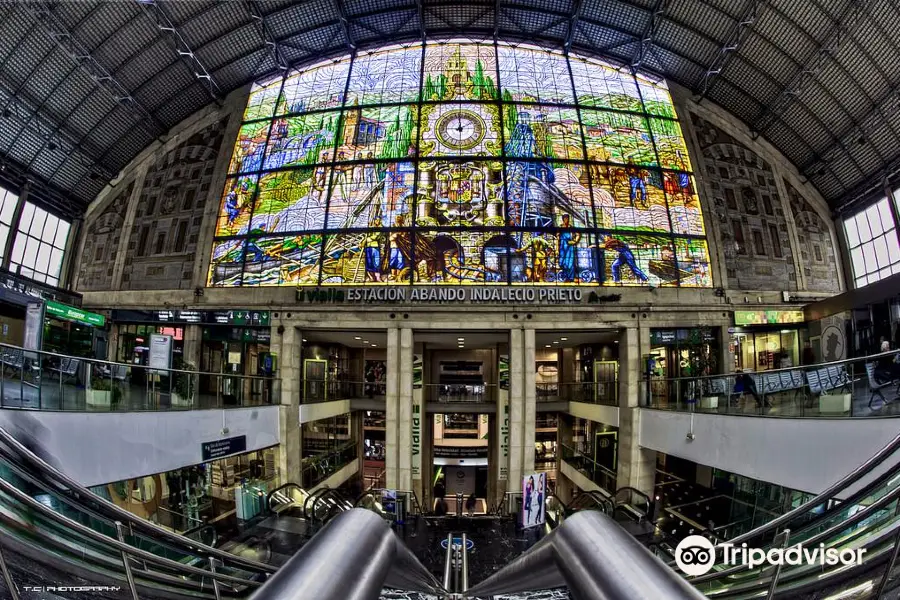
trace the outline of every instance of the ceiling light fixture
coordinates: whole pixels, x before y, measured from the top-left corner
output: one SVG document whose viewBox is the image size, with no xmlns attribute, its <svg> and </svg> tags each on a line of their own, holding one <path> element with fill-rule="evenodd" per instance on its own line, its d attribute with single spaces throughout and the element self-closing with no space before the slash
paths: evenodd
<svg viewBox="0 0 900 600">
<path fill-rule="evenodd" d="M 548 344 L 544 347 L 549 348 L 553 347 L 549 344 Z"/>
<path fill-rule="evenodd" d="M 355 336 L 354 339 L 356 340 L 360 340 L 363 339 L 359 336 Z"/>
<path fill-rule="evenodd" d="M 371 343 L 371 347 L 377 347 L 377 345 L 373 343 L 372 345 Z"/>
<path fill-rule="evenodd" d="M 308 340 L 304 338 L 302 338 L 302 342 L 307 342 Z"/>
<path fill-rule="evenodd" d="M 561 337 L 560 340 L 562 341 L 566 341 L 569 339 L 566 337 Z"/>
<path fill-rule="evenodd" d="M 459 341 L 463 341 L 466 339 L 462 337 L 460 337 L 456 339 Z"/>
</svg>

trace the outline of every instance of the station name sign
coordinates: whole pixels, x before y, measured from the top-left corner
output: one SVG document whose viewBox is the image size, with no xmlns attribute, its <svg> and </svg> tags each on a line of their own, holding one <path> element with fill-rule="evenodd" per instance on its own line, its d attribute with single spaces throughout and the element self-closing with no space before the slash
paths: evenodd
<svg viewBox="0 0 900 600">
<path fill-rule="evenodd" d="M 404 286 L 390 287 L 383 286 L 367 288 L 301 288 L 297 290 L 297 301 L 301 303 L 364 304 L 549 304 L 577 305 L 616 302 L 622 298 L 620 294 L 601 294 L 581 288 L 531 287 L 507 287 L 503 286 L 491 287 L 476 286 L 468 287 L 416 287 Z"/>
</svg>

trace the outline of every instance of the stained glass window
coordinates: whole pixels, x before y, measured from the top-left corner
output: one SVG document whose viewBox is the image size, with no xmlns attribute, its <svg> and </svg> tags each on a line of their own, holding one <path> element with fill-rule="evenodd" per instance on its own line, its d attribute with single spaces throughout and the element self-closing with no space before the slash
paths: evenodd
<svg viewBox="0 0 900 600">
<path fill-rule="evenodd" d="M 705 230 L 685 141 L 665 82 L 613 67 L 601 61 L 521 44 L 450 40 L 386 47 L 312 65 L 253 87 L 237 138 L 222 199 L 209 275 L 209 285 L 375 285 L 425 283 L 446 284 L 712 286 Z"/>
</svg>

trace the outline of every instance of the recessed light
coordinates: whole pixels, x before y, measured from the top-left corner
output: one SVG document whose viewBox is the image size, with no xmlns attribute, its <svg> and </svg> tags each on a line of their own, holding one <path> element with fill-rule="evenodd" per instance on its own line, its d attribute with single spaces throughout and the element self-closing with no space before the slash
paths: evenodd
<svg viewBox="0 0 900 600">
<path fill-rule="evenodd" d="M 560 341 L 566 341 L 569 339 L 566 337 L 562 337 L 561 336 Z"/>
<path fill-rule="evenodd" d="M 372 345 L 371 343 L 371 347 L 377 347 L 377 345 L 373 343 Z"/>
<path fill-rule="evenodd" d="M 302 338 L 302 342 L 307 342 L 308 340 L 306 338 Z"/>
<path fill-rule="evenodd" d="M 359 336 L 355 336 L 354 339 L 356 340 L 360 340 L 363 339 Z"/>
<path fill-rule="evenodd" d="M 544 347 L 549 348 L 553 347 L 549 344 L 548 344 Z"/>
<path fill-rule="evenodd" d="M 561 342 L 557 341 L 554 341 L 553 344 L 558 344 Z"/>
<path fill-rule="evenodd" d="M 466 339 L 462 337 L 460 337 L 456 339 L 459 341 L 463 341 Z"/>
<path fill-rule="evenodd" d="M 363 340 L 364 345 L 365 344 L 367 344 L 370 342 L 367 340 Z"/>
</svg>

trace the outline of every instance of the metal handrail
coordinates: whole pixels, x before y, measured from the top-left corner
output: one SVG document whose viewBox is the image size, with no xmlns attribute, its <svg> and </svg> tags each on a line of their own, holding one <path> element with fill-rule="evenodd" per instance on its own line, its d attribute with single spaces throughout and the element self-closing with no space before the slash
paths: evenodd
<svg viewBox="0 0 900 600">
<path fill-rule="evenodd" d="M 215 573 L 160 556 L 109 537 L 56 512 L 34 499 L 0 477 L 0 490 L 14 498 L 42 516 L 56 522 L 70 530 L 112 549 L 125 553 L 137 559 L 169 568 L 182 573 L 212 578 L 225 583 L 241 585 L 259 586 L 260 582 L 247 579 L 243 579 L 227 575 Z"/>
<path fill-rule="evenodd" d="M 48 351 L 27 349 L 23 347 L 0 342 L 0 349 L 5 348 L 16 350 L 21 350 L 23 353 L 43 355 L 55 359 L 65 358 L 79 361 L 83 363 L 100 364 L 124 367 L 131 369 L 135 367 L 159 373 L 182 373 L 196 375 L 225 376 L 231 378 L 256 379 L 268 381 L 274 381 L 278 378 L 265 376 L 251 375 L 233 374 L 218 372 L 211 372 L 170 368 L 152 368 L 146 365 L 138 365 L 101 359 L 70 355 L 61 354 Z"/>
<path fill-rule="evenodd" d="M 762 371 L 743 370 L 717 374 L 667 378 L 646 378 L 646 371 L 642 372 L 640 381 L 644 383 L 662 381 L 692 381 L 712 379 L 720 379 L 724 377 L 738 375 L 765 375 L 796 371 L 812 371 L 825 368 L 863 362 L 873 362 L 888 357 L 895 357 L 900 355 L 900 350 L 892 350 L 887 352 L 822 363 L 817 363 L 809 365 L 799 365 Z"/>
<path fill-rule="evenodd" d="M 270 510 L 274 510 L 272 503 L 273 498 L 282 490 L 289 488 L 293 488 L 298 490 L 304 493 L 306 493 L 305 489 L 298 484 L 293 482 L 288 482 L 276 488 L 270 492 L 267 496 L 267 500 L 266 504 Z"/>
<path fill-rule="evenodd" d="M 184 547 L 193 549 L 196 553 L 209 555 L 243 567 L 267 573 L 274 573 L 277 569 L 272 566 L 235 555 L 204 545 L 169 531 L 149 521 L 140 518 L 120 507 L 97 496 L 63 473 L 53 467 L 29 450 L 4 429 L 0 426 L 0 439 L 11 446 L 42 473 L 48 476 L 70 492 L 81 498 L 85 498 L 94 503 L 109 515 L 115 515 L 111 520 L 119 520 L 159 538 L 168 540 Z"/>
<path fill-rule="evenodd" d="M 818 495 L 785 514 L 757 528 L 732 539 L 728 543 L 739 544 L 761 534 L 775 529 L 789 522 L 798 516 L 807 513 L 812 509 L 834 498 L 838 492 L 849 487 L 870 473 L 872 468 L 880 464 L 900 448 L 900 434 L 890 442 L 866 461 Z"/>
</svg>

